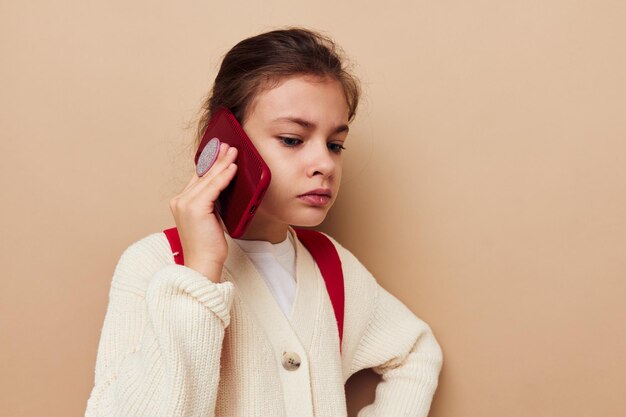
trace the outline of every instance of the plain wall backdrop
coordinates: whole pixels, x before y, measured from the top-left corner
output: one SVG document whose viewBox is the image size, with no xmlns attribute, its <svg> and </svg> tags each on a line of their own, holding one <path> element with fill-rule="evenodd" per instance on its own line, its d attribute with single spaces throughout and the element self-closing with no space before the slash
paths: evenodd
<svg viewBox="0 0 626 417">
<path fill-rule="evenodd" d="M 365 97 L 348 139 L 343 187 L 337 202 L 321 229 L 332 234 L 370 269 L 382 285 L 431 325 L 444 351 L 444 366 L 431 417 L 618 417 L 626 415 L 625 377 L 626 373 L 626 122 L 626 3 L 618 1 L 472 1 L 298 2 L 278 0 L 248 2 L 158 1 L 0 1 L 0 179 L 1 189 L 0 386 L 0 416 L 80 416 L 92 387 L 96 351 L 107 303 L 111 276 L 121 252 L 135 240 L 174 225 L 167 202 L 187 183 L 192 171 L 194 120 L 225 52 L 242 38 L 285 25 L 303 25 L 330 34 L 346 51 L 363 83 Z M 350 379 L 347 389 L 351 416 L 373 399 L 376 376 L 367 370 Z"/>
</svg>

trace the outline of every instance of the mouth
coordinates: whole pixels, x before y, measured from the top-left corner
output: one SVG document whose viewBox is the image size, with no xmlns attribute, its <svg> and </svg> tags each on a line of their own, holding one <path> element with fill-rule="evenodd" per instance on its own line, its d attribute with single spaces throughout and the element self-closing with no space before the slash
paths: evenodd
<svg viewBox="0 0 626 417">
<path fill-rule="evenodd" d="M 297 197 L 301 200 L 313 206 L 323 206 L 327 205 L 330 201 L 332 196 L 332 192 L 327 189 L 317 189 L 308 192 Z"/>
<path fill-rule="evenodd" d="M 297 197 L 312 196 L 324 196 L 330 198 L 332 197 L 332 193 L 330 189 L 316 189 L 308 192 Z"/>
</svg>

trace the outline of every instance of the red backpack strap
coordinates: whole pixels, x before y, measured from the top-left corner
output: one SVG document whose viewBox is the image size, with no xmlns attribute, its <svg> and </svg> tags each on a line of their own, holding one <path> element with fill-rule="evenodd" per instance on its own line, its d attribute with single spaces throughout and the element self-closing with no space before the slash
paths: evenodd
<svg viewBox="0 0 626 417">
<path fill-rule="evenodd" d="M 312 255 L 320 270 L 324 279 L 326 286 L 334 311 L 337 323 L 339 333 L 340 347 L 342 342 L 344 318 L 344 308 L 345 302 L 343 272 L 341 262 L 337 250 L 329 238 L 323 234 L 314 230 L 306 229 L 294 228 L 299 240 Z"/>
<path fill-rule="evenodd" d="M 169 242 L 174 258 L 176 264 L 180 265 L 184 265 L 184 258 L 182 246 L 178 232 L 176 227 L 168 229 L 163 231 L 165 234 Z"/>
<path fill-rule="evenodd" d="M 313 257 L 321 272 L 332 304 L 337 323 L 341 350 L 343 332 L 345 299 L 344 292 L 344 283 L 341 262 L 335 247 L 328 237 L 317 231 L 306 229 L 294 228 L 298 238 Z M 163 231 L 169 242 L 174 258 L 176 264 L 180 265 L 184 265 L 184 255 L 177 228 L 174 227 Z"/>
</svg>

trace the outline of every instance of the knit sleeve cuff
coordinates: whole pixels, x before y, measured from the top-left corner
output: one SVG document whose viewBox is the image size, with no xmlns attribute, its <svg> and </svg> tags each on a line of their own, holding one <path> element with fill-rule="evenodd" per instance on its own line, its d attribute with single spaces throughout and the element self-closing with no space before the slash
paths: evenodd
<svg viewBox="0 0 626 417">
<path fill-rule="evenodd" d="M 179 265 L 168 265 L 157 271 L 150 283 L 147 290 L 146 295 L 147 300 L 159 302 L 162 297 L 166 297 L 189 296 L 208 309 L 220 318 L 225 328 L 230 324 L 230 309 L 232 305 L 234 294 L 234 284 L 228 281 L 217 283 L 211 281 L 199 272 L 185 266 Z"/>
</svg>

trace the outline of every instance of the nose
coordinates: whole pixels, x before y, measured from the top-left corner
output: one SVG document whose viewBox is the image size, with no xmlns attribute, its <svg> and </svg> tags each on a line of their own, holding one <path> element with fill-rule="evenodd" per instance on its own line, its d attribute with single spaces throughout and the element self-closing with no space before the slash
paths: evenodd
<svg viewBox="0 0 626 417">
<path fill-rule="evenodd" d="M 307 170 L 307 175 L 310 176 L 320 175 L 332 178 L 335 173 L 337 163 L 333 157 L 333 153 L 329 150 L 325 140 L 314 143 L 311 149 L 311 152 L 308 156 L 309 160 Z"/>
</svg>

